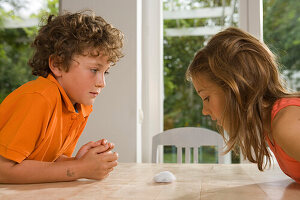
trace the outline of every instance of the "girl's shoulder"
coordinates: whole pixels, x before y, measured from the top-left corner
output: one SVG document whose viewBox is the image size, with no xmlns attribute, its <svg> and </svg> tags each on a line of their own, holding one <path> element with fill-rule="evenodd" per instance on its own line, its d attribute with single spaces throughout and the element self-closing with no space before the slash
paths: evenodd
<svg viewBox="0 0 300 200">
<path fill-rule="evenodd" d="M 276 119 L 278 114 L 280 110 L 280 112 L 284 112 L 287 108 L 289 110 L 292 109 L 287 107 L 293 106 L 291 107 L 297 106 L 295 107 L 300 107 L 300 97 L 297 98 L 293 97 L 290 98 L 282 98 L 276 101 L 273 106 L 271 114 L 271 121 L 273 121 L 276 115 Z"/>
<path fill-rule="evenodd" d="M 283 98 L 276 101 L 273 106 L 271 116 L 271 120 L 272 132 L 283 129 L 290 127 L 294 125 L 300 125 L 300 98 Z"/>
<path fill-rule="evenodd" d="M 300 159 L 300 150 L 299 146 L 300 136 L 300 98 L 285 98 L 279 100 L 273 105 L 271 127 L 272 136 L 276 143 L 290 156 L 296 159 L 296 160 Z"/>
</svg>

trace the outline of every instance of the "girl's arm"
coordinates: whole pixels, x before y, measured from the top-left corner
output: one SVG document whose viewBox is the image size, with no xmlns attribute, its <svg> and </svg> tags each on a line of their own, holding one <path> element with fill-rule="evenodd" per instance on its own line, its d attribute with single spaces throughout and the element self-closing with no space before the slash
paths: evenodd
<svg viewBox="0 0 300 200">
<path fill-rule="evenodd" d="M 295 159 L 300 162 L 300 107 L 298 106 L 287 106 L 287 107 L 280 110 L 274 119 L 272 125 L 272 135 L 276 143 L 291 157 Z"/>
</svg>

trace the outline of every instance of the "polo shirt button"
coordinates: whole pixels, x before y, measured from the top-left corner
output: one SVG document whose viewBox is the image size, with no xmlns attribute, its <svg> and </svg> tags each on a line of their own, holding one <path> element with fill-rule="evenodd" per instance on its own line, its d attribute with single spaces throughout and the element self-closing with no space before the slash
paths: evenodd
<svg viewBox="0 0 300 200">
<path fill-rule="evenodd" d="M 77 119 L 77 115 L 75 114 L 73 114 L 72 117 L 73 120 Z"/>
</svg>

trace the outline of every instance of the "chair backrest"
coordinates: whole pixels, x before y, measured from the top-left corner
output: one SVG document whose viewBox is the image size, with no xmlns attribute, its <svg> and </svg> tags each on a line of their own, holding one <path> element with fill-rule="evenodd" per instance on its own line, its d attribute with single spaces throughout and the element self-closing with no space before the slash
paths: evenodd
<svg viewBox="0 0 300 200">
<path fill-rule="evenodd" d="M 221 135 L 214 131 L 205 128 L 195 127 L 184 127 L 180 128 L 176 128 L 168 130 L 153 136 L 152 143 L 152 163 L 158 163 L 157 149 L 159 145 L 173 145 L 177 147 L 177 163 L 182 163 L 182 148 L 185 148 L 185 162 L 190 164 L 190 148 L 193 148 L 194 152 L 194 163 L 198 163 L 198 148 L 202 146 L 217 146 L 218 150 L 218 163 L 224 163 L 224 158 L 222 155 L 224 145 L 224 141 Z"/>
</svg>

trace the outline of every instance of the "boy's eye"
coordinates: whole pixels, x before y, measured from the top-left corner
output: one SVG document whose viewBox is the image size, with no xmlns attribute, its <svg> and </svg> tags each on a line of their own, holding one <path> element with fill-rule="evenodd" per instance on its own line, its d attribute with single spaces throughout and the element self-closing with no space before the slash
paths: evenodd
<svg viewBox="0 0 300 200">
<path fill-rule="evenodd" d="M 109 71 L 105 71 L 105 73 L 103 74 L 108 75 L 109 73 Z"/>
<path fill-rule="evenodd" d="M 98 70 L 99 69 L 89 69 L 94 73 L 96 73 Z"/>
</svg>

